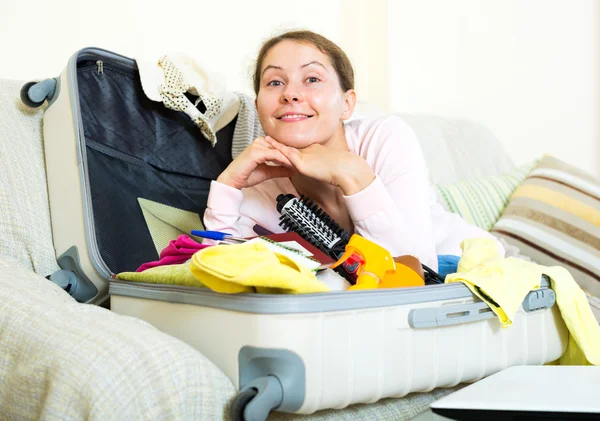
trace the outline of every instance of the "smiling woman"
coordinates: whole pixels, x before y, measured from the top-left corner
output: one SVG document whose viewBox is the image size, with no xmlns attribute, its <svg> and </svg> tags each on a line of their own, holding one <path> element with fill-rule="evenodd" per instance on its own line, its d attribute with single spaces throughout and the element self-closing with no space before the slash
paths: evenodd
<svg viewBox="0 0 600 421">
<path fill-rule="evenodd" d="M 356 95 L 353 89 L 342 91 L 337 75 L 326 55 L 317 50 L 313 46 L 286 40 L 273 47 L 265 57 L 265 63 L 284 62 L 284 66 L 268 64 L 261 77 L 262 81 L 257 97 L 257 107 L 264 130 L 281 143 L 301 149 L 316 143 L 340 149 L 348 149 L 343 134 L 343 126 L 335 123 L 350 117 L 356 100 Z M 299 122 L 304 123 L 288 125 L 287 122 Z"/>
<path fill-rule="evenodd" d="M 353 68 L 345 53 L 333 42 L 311 31 L 292 31 L 266 41 L 259 53 L 254 74 L 254 85 L 258 115 L 266 136 L 258 138 L 232 162 L 211 186 L 204 222 L 207 229 L 223 231 L 238 236 L 254 236 L 253 225 L 258 224 L 274 232 L 282 232 L 275 204 L 278 194 L 306 195 L 312 199 L 349 233 L 357 233 L 377 243 L 391 252 L 393 256 L 412 255 L 431 268 L 437 269 L 437 254 L 461 255 L 460 244 L 465 238 L 492 236 L 485 231 L 468 224 L 457 215 L 447 212 L 431 198 L 427 167 L 416 136 L 406 123 L 394 115 L 381 119 L 366 119 L 343 123 L 352 116 L 356 100 Z"/>
</svg>

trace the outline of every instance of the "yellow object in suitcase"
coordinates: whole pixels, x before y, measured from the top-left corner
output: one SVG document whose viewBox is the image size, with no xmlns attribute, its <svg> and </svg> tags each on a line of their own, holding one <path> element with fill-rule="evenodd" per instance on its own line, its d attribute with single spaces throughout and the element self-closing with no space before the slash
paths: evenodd
<svg viewBox="0 0 600 421">
<path fill-rule="evenodd" d="M 416 272 L 407 266 L 395 262 L 389 251 L 375 243 L 359 235 L 355 234 L 350 238 L 344 253 L 332 267 L 332 269 L 340 265 L 353 255 L 358 256 L 361 262 L 358 271 L 358 277 L 355 285 L 347 290 L 359 290 L 381 288 L 389 288 L 415 286 L 424 286 L 424 279 Z"/>
<path fill-rule="evenodd" d="M 220 245 L 206 248 L 194 254 L 191 263 L 192 273 L 205 285 L 216 292 L 227 293 L 259 292 L 268 293 L 293 293 L 298 294 L 307 293 L 326 292 L 330 289 L 317 279 L 313 272 L 285 255 L 271 251 L 263 242 L 249 242 L 235 245 Z"/>
</svg>

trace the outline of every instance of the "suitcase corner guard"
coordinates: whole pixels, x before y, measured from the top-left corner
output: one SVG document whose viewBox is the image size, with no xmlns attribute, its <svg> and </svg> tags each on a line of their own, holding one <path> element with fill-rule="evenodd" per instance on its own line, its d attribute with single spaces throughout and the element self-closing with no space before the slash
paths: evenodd
<svg viewBox="0 0 600 421">
<path fill-rule="evenodd" d="M 238 356 L 239 368 L 239 380 L 240 390 L 234 399 L 231 408 L 231 414 L 234 421 L 264 421 L 272 409 L 287 412 L 295 412 L 302 406 L 305 396 L 305 366 L 301 358 L 293 352 L 283 349 L 271 349 L 245 346 L 240 349 Z"/>
</svg>

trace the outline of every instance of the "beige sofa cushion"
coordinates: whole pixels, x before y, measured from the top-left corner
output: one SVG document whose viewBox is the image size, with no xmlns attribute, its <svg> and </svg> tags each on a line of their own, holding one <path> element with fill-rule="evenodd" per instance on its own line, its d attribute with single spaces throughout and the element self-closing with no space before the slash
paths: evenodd
<svg viewBox="0 0 600 421">
<path fill-rule="evenodd" d="M 234 387 L 227 377 L 200 353 L 184 343 L 159 331 L 147 323 L 135 318 L 118 315 L 100 307 L 78 303 L 59 287 L 29 270 L 17 268 L 8 259 L 0 258 L 0 418 L 12 420 L 54 419 L 59 420 L 224 420 L 228 409 L 228 402 L 235 394 Z"/>
<path fill-rule="evenodd" d="M 22 82 L 0 79 L 0 255 L 9 258 L 20 267 L 33 270 L 37 273 L 45 276 L 59 269 L 56 262 L 52 240 L 41 131 L 41 123 L 42 109 L 29 109 L 22 104 L 19 97 Z"/>
<path fill-rule="evenodd" d="M 590 297 L 590 303 L 596 316 L 600 321 L 600 179 L 547 154 L 537 164 L 533 170 L 513 193 L 508 204 L 501 217 L 492 229 L 493 233 L 515 246 L 537 263 L 547 266 L 564 266 Z"/>
<path fill-rule="evenodd" d="M 399 113 L 399 115 L 414 131 L 424 152 L 424 156 L 428 166 L 431 180 L 433 184 L 442 184 L 455 183 L 462 180 L 467 180 L 504 173 L 515 166 L 504 150 L 502 145 L 488 128 L 474 121 L 463 119 L 450 118 L 435 115 Z"/>
</svg>

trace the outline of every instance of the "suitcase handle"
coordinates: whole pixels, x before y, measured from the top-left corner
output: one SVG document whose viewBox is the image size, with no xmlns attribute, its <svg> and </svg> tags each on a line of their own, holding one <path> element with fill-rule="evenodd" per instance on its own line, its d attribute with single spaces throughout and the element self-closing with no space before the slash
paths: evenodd
<svg viewBox="0 0 600 421">
<path fill-rule="evenodd" d="M 434 307 L 414 309 L 409 312 L 408 318 L 409 326 L 414 329 L 430 328 L 474 322 L 494 318 L 495 315 L 489 306 L 483 301 L 461 305 L 442 307 Z M 543 288 L 529 292 L 523 302 L 523 309 L 527 312 L 529 312 L 552 307 L 556 300 L 555 294 L 553 290 L 548 288 Z"/>
</svg>

